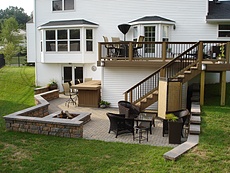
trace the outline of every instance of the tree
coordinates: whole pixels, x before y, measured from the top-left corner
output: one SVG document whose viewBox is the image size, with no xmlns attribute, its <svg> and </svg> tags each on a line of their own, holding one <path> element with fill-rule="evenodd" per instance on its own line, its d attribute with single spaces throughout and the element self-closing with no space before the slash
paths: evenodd
<svg viewBox="0 0 230 173">
<path fill-rule="evenodd" d="M 18 31 L 18 24 L 15 18 L 11 17 L 8 19 L 4 20 L 4 21 L 1 27 L 2 28 L 2 32 L 0 34 L 0 40 L 3 46 L 2 53 L 4 54 L 7 64 L 10 64 L 13 56 L 20 50 L 19 44 L 22 38 L 19 34 Z"/>
<path fill-rule="evenodd" d="M 5 57 L 6 63 L 6 64 L 10 65 L 12 60 L 12 57 L 15 56 L 15 55 L 17 52 L 15 45 L 12 43 L 10 42 L 6 44 L 5 45 L 3 49 L 3 53 Z"/>
<path fill-rule="evenodd" d="M 2 20 L 7 19 L 11 17 L 14 17 L 18 23 L 19 24 L 19 28 L 21 29 L 25 29 L 26 28 L 26 24 L 30 19 L 30 18 L 25 12 L 23 8 L 13 7 L 14 6 L 10 6 L 4 10 L 0 10 L 0 23 L 1 21 Z M 1 31 L 1 27 L 0 29 Z"/>
</svg>

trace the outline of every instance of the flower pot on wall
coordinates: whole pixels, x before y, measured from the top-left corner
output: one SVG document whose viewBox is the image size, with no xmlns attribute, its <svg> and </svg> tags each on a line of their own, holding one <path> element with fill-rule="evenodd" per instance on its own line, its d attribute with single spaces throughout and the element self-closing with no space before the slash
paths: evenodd
<svg viewBox="0 0 230 173">
<path fill-rule="evenodd" d="M 169 139 L 169 143 L 172 144 L 181 144 L 181 134 L 183 122 L 180 120 L 176 121 L 168 121 L 168 125 Z"/>
<path fill-rule="evenodd" d="M 53 90 L 58 88 L 58 86 L 55 82 L 54 84 L 50 84 L 49 86 L 49 90 Z"/>
</svg>

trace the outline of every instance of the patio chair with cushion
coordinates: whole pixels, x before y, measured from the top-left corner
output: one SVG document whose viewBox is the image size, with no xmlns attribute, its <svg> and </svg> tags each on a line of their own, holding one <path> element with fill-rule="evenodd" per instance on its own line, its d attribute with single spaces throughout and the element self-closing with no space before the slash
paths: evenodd
<svg viewBox="0 0 230 173">
<path fill-rule="evenodd" d="M 107 57 L 113 57 L 115 53 L 114 52 L 115 49 L 113 45 L 111 44 L 105 44 L 105 48 L 107 48 Z M 103 35 L 104 42 L 109 42 L 108 37 L 104 36 Z"/>
<path fill-rule="evenodd" d="M 109 134 L 112 130 L 116 135 L 115 137 L 117 138 L 118 135 L 126 133 L 132 133 L 134 137 L 134 119 L 130 118 L 125 118 L 125 115 L 123 114 L 107 113 L 107 115 L 110 121 Z"/>
<path fill-rule="evenodd" d="M 140 113 L 140 108 L 137 106 L 127 101 L 120 101 L 118 102 L 119 112 L 121 114 L 125 114 L 125 117 L 128 118 L 136 118 Z"/>
<path fill-rule="evenodd" d="M 77 93 L 72 91 L 70 88 L 70 86 L 68 82 L 62 84 L 64 92 L 64 95 L 69 96 L 69 99 L 65 102 L 65 106 L 66 104 L 69 108 L 69 104 L 72 103 L 74 104 L 72 105 L 76 105 Z"/>
<path fill-rule="evenodd" d="M 133 48 L 133 56 L 136 57 L 141 57 L 141 55 L 138 51 L 138 50 L 143 48 L 143 43 L 140 43 L 144 41 L 144 36 L 139 36 L 137 43 Z"/>
</svg>

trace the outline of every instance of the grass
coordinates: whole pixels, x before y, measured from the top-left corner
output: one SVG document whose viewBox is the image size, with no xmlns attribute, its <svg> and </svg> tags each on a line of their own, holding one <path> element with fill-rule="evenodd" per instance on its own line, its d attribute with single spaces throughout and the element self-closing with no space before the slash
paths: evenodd
<svg viewBox="0 0 230 173">
<path fill-rule="evenodd" d="M 34 67 L 5 67 L 0 70 L 0 86 L 1 90 L 0 95 L 0 172 L 6 173 L 11 172 L 20 172 L 24 173 L 35 172 L 53 173 L 74 172 L 97 173 L 116 172 L 157 172 L 164 173 L 190 172 L 194 173 L 201 172 L 218 172 L 225 173 L 229 172 L 230 157 L 229 153 L 230 149 L 229 147 L 230 141 L 229 134 L 230 130 L 229 126 L 230 114 L 230 97 L 229 99 L 230 84 L 227 85 L 227 105 L 223 107 L 218 106 L 220 101 L 219 93 L 219 89 L 217 85 L 206 85 L 206 93 L 205 106 L 202 107 L 202 132 L 200 136 L 200 141 L 199 145 L 184 155 L 176 162 L 163 160 L 163 154 L 172 148 L 166 147 L 156 147 L 145 145 L 116 143 L 91 140 L 63 138 L 58 137 L 6 131 L 3 116 L 8 114 L 34 105 L 33 95 L 34 79 Z"/>
</svg>

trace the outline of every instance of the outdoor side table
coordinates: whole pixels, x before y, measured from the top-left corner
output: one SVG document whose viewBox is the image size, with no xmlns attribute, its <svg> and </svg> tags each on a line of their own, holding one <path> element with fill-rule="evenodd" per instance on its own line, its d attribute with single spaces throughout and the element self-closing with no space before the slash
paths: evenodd
<svg viewBox="0 0 230 173">
<path fill-rule="evenodd" d="M 156 126 L 155 125 L 154 121 L 155 115 L 156 114 L 148 113 L 140 113 L 137 118 L 134 118 L 134 119 L 136 122 L 136 126 L 143 126 L 147 127 L 150 131 L 150 134 L 152 134 L 152 125 Z"/>
<path fill-rule="evenodd" d="M 141 126 L 135 126 L 134 129 L 135 132 L 134 133 L 133 140 L 138 139 L 139 143 L 141 143 L 141 141 L 147 140 L 148 142 L 148 135 L 149 127 Z M 146 132 L 146 138 L 144 135 L 143 137 L 143 132 Z M 135 137 L 135 133 L 136 131 L 138 135 L 136 136 Z"/>
</svg>

